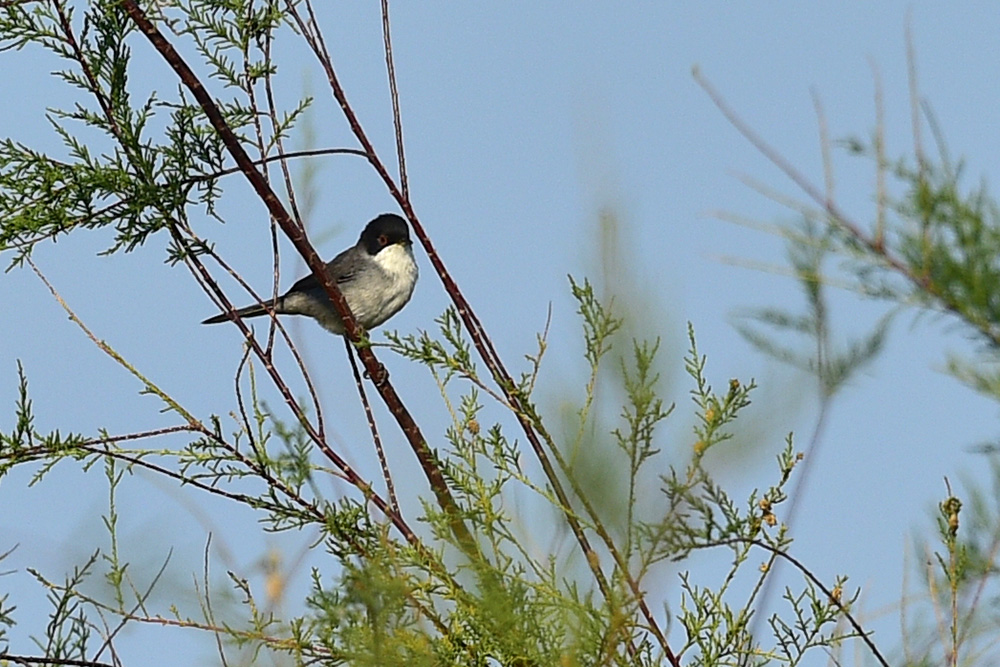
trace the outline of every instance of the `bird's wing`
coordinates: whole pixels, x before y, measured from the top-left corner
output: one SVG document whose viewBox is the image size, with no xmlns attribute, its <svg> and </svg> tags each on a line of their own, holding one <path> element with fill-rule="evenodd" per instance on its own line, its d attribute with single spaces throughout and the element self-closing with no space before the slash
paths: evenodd
<svg viewBox="0 0 1000 667">
<path fill-rule="evenodd" d="M 361 263 L 352 251 L 356 248 L 351 248 L 342 252 L 326 265 L 327 271 L 338 285 L 343 285 L 353 281 L 361 267 Z M 295 283 L 286 294 L 296 292 L 303 292 L 322 291 L 315 276 L 311 273 Z"/>
</svg>

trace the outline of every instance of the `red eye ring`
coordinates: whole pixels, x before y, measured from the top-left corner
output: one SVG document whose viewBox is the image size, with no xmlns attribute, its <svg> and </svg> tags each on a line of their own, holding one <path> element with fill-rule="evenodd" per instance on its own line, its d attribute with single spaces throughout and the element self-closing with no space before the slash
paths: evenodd
<svg viewBox="0 0 1000 667">
<path fill-rule="evenodd" d="M 378 236 L 378 242 L 380 246 L 386 246 L 388 243 L 388 238 L 385 234 Z"/>
</svg>

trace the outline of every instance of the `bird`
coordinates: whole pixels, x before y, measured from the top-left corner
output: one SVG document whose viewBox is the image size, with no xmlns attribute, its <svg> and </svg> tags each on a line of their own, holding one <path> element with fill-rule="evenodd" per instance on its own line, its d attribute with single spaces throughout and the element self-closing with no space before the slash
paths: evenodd
<svg viewBox="0 0 1000 667">
<path fill-rule="evenodd" d="M 371 220 L 363 230 L 357 243 L 339 254 L 326 265 L 327 273 L 342 292 L 357 322 L 367 331 L 382 324 L 402 309 L 411 298 L 418 276 L 418 268 L 413 255 L 408 225 L 402 217 L 386 212 Z M 270 313 L 303 315 L 314 318 L 324 329 L 341 336 L 345 333 L 344 323 L 325 291 L 312 274 L 296 282 L 287 292 L 278 298 L 237 309 L 234 314 L 244 318 L 262 316 Z M 231 320 L 229 312 L 206 318 L 201 324 L 214 324 Z"/>
</svg>

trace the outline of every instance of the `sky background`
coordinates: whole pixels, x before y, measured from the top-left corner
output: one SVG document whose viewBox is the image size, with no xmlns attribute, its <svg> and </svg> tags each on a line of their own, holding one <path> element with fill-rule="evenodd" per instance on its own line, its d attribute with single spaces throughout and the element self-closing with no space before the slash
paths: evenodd
<svg viewBox="0 0 1000 667">
<path fill-rule="evenodd" d="M 832 138 L 869 137 L 875 125 L 873 66 L 882 79 L 888 156 L 912 155 L 905 30 L 911 25 L 921 98 L 931 104 L 954 156 L 963 158 L 969 186 L 997 174 L 1000 60 L 988 57 L 1000 31 L 1000 17 L 988 3 L 692 3 L 492 5 L 425 2 L 393 4 L 392 23 L 412 200 L 443 260 L 473 305 L 512 371 L 520 372 L 552 307 L 551 348 L 542 370 L 538 397 L 553 423 L 580 399 L 582 344 L 566 275 L 599 277 L 599 212 L 612 211 L 619 223 L 619 286 L 643 305 L 636 329 L 662 340 L 663 391 L 679 408 L 660 434 L 661 468 L 690 452 L 693 412 L 682 364 L 687 322 L 694 326 L 710 379 L 721 391 L 732 377 L 760 383 L 744 422 L 748 435 L 720 447 L 708 462 L 737 499 L 776 480 L 775 456 L 788 432 L 805 448 L 818 415 L 814 383 L 753 351 L 732 326 L 734 313 L 752 306 L 802 309 L 802 297 L 789 276 L 740 264 L 785 267 L 783 241 L 774 235 L 719 220 L 719 210 L 763 222 L 789 221 L 792 214 L 740 182 L 742 173 L 794 197 L 802 194 L 733 129 L 691 77 L 695 65 L 749 125 L 816 184 L 823 174 L 813 93 L 821 100 Z M 997 437 L 997 408 L 941 371 L 947 355 L 975 352 L 964 332 L 946 319 L 908 312 L 895 321 L 886 351 L 851 382 L 834 403 L 797 520 L 793 553 L 827 581 L 840 572 L 862 589 L 861 609 L 871 614 L 899 601 L 907 571 L 918 592 L 912 543 L 931 535 L 931 511 L 945 495 L 944 480 L 989 482 L 988 460 L 968 447 Z M 35 262 L 89 327 L 153 381 L 203 418 L 236 409 L 231 388 L 243 345 L 235 326 L 200 326 L 216 310 L 183 268 L 166 266 L 164 235 L 129 255 L 97 256 L 112 241 L 108 231 L 82 231 L 35 248 Z M 76 328 L 29 269 L 0 273 L 0 428 L 11 431 L 19 359 L 27 372 L 39 431 L 124 433 L 177 422 Z M 205 544 L 211 532 L 213 572 L 230 569 L 259 583 L 262 557 L 273 548 L 293 571 L 290 600 L 306 589 L 308 571 L 295 560 L 312 535 L 263 536 L 251 514 L 143 475 L 125 480 L 118 499 L 122 548 L 143 581 L 173 552 L 164 577 L 187 589 L 201 574 Z M 84 475 L 67 461 L 43 483 L 26 489 L 32 470 L 18 470 L 0 483 L 0 552 L 20 545 L 3 563 L 0 587 L 20 609 L 15 648 L 29 653 L 23 637 L 44 627 L 44 593 L 24 569 L 32 565 L 54 579 L 108 541 L 99 517 L 107 508 L 107 485 L 98 467 Z M 348 96 L 386 161 L 393 162 L 394 149 L 377 3 L 329 3 L 320 19 Z M 396 208 L 373 172 L 357 157 L 316 159 L 318 196 L 309 221 L 320 254 L 331 256 L 354 242 L 367 219 Z M 0 135 L 61 155 L 44 109 L 73 105 L 78 94 L 49 74 L 59 65 L 37 49 L 0 54 Z M 378 478 L 341 342 L 307 320 L 292 327 L 310 359 L 331 429 L 362 472 Z M 198 227 L 257 289 L 269 290 L 271 265 L 266 213 L 238 177 L 229 177 L 220 211 L 227 224 L 197 219 Z M 318 69 L 299 47 L 278 42 L 279 91 L 288 107 L 305 90 L 317 97 L 308 120 L 319 147 L 354 146 Z M 447 419 L 427 370 L 382 353 L 397 389 L 438 448 Z M 840 206 L 862 222 L 874 219 L 874 165 L 837 150 L 833 160 Z M 422 277 L 411 304 L 388 325 L 404 334 L 431 328 L 447 297 L 418 247 Z M 886 307 L 834 290 L 831 316 L 837 341 L 867 331 Z M 137 97 L 154 90 L 172 100 L 177 84 L 146 42 L 135 40 L 131 86 Z M 884 654 L 899 647 L 898 612 L 869 617 Z M 390 420 L 381 420 L 391 460 L 417 478 L 404 442 Z M 175 635 L 174 652 L 211 663 L 211 638 Z M 666 570 L 655 585 L 676 608 L 679 593 L 676 575 Z M 283 255 L 283 288 L 305 272 L 287 247 Z M 131 664 L 177 664 L 173 652 Z M 725 565 L 724 554 L 703 562 Z M 248 302 L 234 287 L 232 300 Z"/>
</svg>

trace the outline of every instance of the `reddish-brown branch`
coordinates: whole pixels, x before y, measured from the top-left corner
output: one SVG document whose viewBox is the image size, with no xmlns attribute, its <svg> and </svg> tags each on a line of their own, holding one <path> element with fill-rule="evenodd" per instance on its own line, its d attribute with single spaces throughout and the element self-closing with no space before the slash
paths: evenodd
<svg viewBox="0 0 1000 667">
<path fill-rule="evenodd" d="M 402 513 L 395 492 L 395 488 L 376 422 L 374 417 L 354 355 L 351 343 L 345 339 L 346 352 L 350 362 L 359 395 L 364 409 L 371 433 L 375 450 L 381 467 L 384 480 L 386 484 L 387 494 L 391 505 L 396 511 Z"/>
<path fill-rule="evenodd" d="M 389 0 L 381 0 L 381 7 L 384 50 L 393 111 L 394 130 L 401 191 L 403 198 L 408 199 L 409 195 L 400 107 L 399 100 L 391 39 L 391 29 L 389 17 Z"/>
<path fill-rule="evenodd" d="M 282 230 L 301 255 L 319 283 L 323 287 L 344 323 L 347 337 L 356 344 L 362 341 L 362 331 L 355 319 L 345 298 L 327 273 L 324 263 L 307 238 L 303 229 L 294 222 L 244 149 L 211 96 L 185 61 L 134 0 L 122 0 L 122 6 L 142 33 L 170 66 L 196 99 L 236 163 Z M 448 488 L 440 467 L 413 418 L 388 380 L 387 373 L 368 345 L 358 345 L 358 353 L 377 389 L 413 448 L 439 504 L 449 516 L 456 537 L 470 555 L 479 552 L 471 535 L 459 515 L 458 507 Z M 338 455 L 327 447 L 324 453 L 334 458 L 339 468 L 353 471 Z M 397 527 L 406 523 L 387 505 L 380 508 L 386 515 L 398 519 Z M 355 481 L 360 488 L 371 488 L 359 478 Z"/>
</svg>

